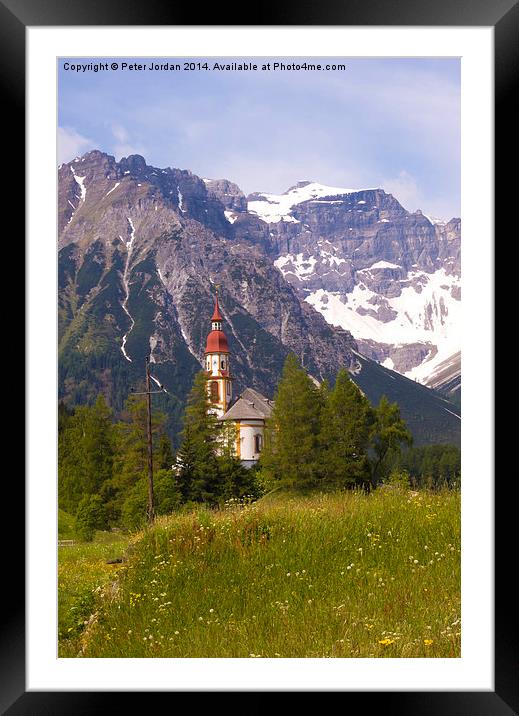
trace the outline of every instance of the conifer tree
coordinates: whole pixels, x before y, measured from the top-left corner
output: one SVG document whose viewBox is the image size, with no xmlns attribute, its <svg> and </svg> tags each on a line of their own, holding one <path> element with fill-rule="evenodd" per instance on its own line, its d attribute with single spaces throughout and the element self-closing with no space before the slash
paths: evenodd
<svg viewBox="0 0 519 716">
<path fill-rule="evenodd" d="M 167 434 L 164 432 L 159 436 L 157 451 L 157 469 L 162 469 L 167 470 L 172 468 L 174 460 L 173 452 L 171 446 L 171 442 Z"/>
<path fill-rule="evenodd" d="M 113 426 L 111 420 L 111 411 L 102 395 L 100 395 L 93 406 L 81 406 L 76 408 L 74 413 L 62 422 L 58 445 L 59 454 L 58 467 L 58 490 L 60 507 L 74 515 L 83 496 L 98 494 L 104 483 L 110 480 L 112 476 L 114 452 L 113 439 Z"/>
<path fill-rule="evenodd" d="M 350 378 L 346 369 L 342 367 L 338 372 L 333 390 L 329 392 L 323 410 L 320 438 L 322 477 L 324 482 L 337 486 L 365 485 L 369 482 L 371 470 L 368 455 L 369 442 L 374 420 L 374 412 L 368 400 Z"/>
<path fill-rule="evenodd" d="M 384 460 L 394 454 L 399 453 L 403 444 L 410 446 L 412 443 L 412 436 L 407 427 L 400 414 L 400 409 L 397 403 L 390 403 L 384 394 L 380 400 L 375 412 L 375 419 L 374 428 L 372 434 L 372 443 L 375 456 L 372 477 L 373 484 L 376 485 L 384 471 Z"/>
<path fill-rule="evenodd" d="M 217 459 L 217 450 L 220 432 L 220 424 L 215 414 L 209 411 L 210 404 L 207 392 L 207 380 L 204 371 L 200 371 L 195 377 L 192 388 L 188 397 L 183 421 L 182 442 L 177 454 L 178 478 L 184 499 L 200 502 L 215 501 L 220 493 L 220 478 Z"/>
<path fill-rule="evenodd" d="M 272 414 L 266 425 L 265 446 L 260 459 L 260 464 L 267 474 L 290 485 L 309 486 L 316 484 L 318 477 L 318 444 L 321 400 L 318 390 L 303 368 L 301 368 L 295 355 L 291 352 L 286 359 L 278 387 Z"/>
<path fill-rule="evenodd" d="M 141 482 L 147 486 L 147 411 L 145 399 L 137 395 L 131 395 L 126 402 L 122 417 L 115 427 L 115 437 L 116 453 L 114 462 L 113 479 L 104 485 L 101 493 L 106 503 L 107 510 L 111 521 L 117 521 L 123 504 L 136 484 Z M 153 411 L 152 417 L 153 460 L 155 473 L 160 467 L 160 461 L 163 456 L 164 445 L 160 442 L 165 433 L 167 417 L 163 412 Z"/>
</svg>

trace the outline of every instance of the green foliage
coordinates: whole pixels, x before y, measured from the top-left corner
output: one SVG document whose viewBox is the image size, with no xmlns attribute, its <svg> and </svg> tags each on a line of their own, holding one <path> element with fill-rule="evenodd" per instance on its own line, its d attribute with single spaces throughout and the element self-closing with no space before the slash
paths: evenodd
<svg viewBox="0 0 519 716">
<path fill-rule="evenodd" d="M 120 532 L 97 532 L 93 542 L 77 542 L 71 546 L 58 547 L 58 614 L 59 656 L 76 657 L 80 649 L 80 644 L 77 638 L 81 636 L 91 615 L 100 609 L 99 597 L 105 584 L 112 584 L 121 564 L 107 564 L 107 560 L 111 560 L 122 557 L 128 544 L 128 538 Z"/>
<path fill-rule="evenodd" d="M 220 435 L 221 425 L 214 414 L 209 411 L 210 405 L 206 387 L 207 383 L 204 371 L 200 371 L 196 376 L 190 393 L 188 397 L 184 417 L 184 425 L 182 433 L 182 442 L 177 454 L 177 468 L 180 487 L 184 500 L 199 502 L 214 501 L 221 492 L 221 476 L 218 469 L 217 450 Z"/>
<path fill-rule="evenodd" d="M 459 488 L 461 481 L 461 453 L 458 447 L 454 445 L 431 445 L 410 448 L 399 455 L 393 456 L 390 462 L 391 468 L 408 472 L 412 484 L 417 487 L 428 487 L 434 489 L 445 487 L 454 488 Z"/>
<path fill-rule="evenodd" d="M 88 542 L 93 540 L 96 530 L 101 530 L 106 529 L 107 523 L 106 510 L 100 495 L 86 495 L 81 500 L 77 509 L 75 525 L 75 531 L 78 537 L 83 540 Z"/>
<path fill-rule="evenodd" d="M 58 485 L 59 505 L 68 512 L 75 513 L 82 497 L 97 494 L 105 481 L 111 480 L 114 454 L 113 447 L 113 428 L 111 420 L 111 412 L 101 394 L 93 407 L 81 406 L 76 408 L 74 414 L 61 418 L 61 430 L 58 435 Z"/>
<path fill-rule="evenodd" d="M 177 480 L 172 470 L 159 469 L 154 475 L 154 513 L 159 516 L 169 514 L 179 509 L 182 497 Z M 126 529 L 133 531 L 141 528 L 145 525 L 148 496 L 148 483 L 147 476 L 143 475 L 130 490 L 122 506 L 121 515 L 121 523 Z"/>
<path fill-rule="evenodd" d="M 167 470 L 172 468 L 174 460 L 173 450 L 172 452 L 171 442 L 167 434 L 163 432 L 160 436 L 158 441 L 156 465 L 158 469 L 162 469 Z"/>
<path fill-rule="evenodd" d="M 319 473 L 319 442 L 321 395 L 305 370 L 301 368 L 295 355 L 291 353 L 286 360 L 275 398 L 275 402 L 271 417 L 267 422 L 265 434 L 265 445 L 260 460 L 261 469 L 271 475 L 274 479 L 281 480 L 286 484 L 311 486 L 317 484 Z"/>
<path fill-rule="evenodd" d="M 410 446 L 412 442 L 412 437 L 400 415 L 400 409 L 397 403 L 390 403 L 383 394 L 375 413 L 375 422 L 372 435 L 372 442 L 375 458 L 373 469 L 373 481 L 374 485 L 389 472 L 389 459 L 400 453 L 402 444 Z"/>
<path fill-rule="evenodd" d="M 58 509 L 58 539 L 74 539 L 75 535 L 75 518 L 71 515 L 61 509 Z"/>
<path fill-rule="evenodd" d="M 324 381 L 317 389 L 294 355 L 290 354 L 286 361 L 276 397 L 272 416 L 266 425 L 265 447 L 260 459 L 260 481 L 264 490 L 269 490 L 276 482 L 302 489 L 319 485 L 324 489 L 361 486 L 365 488 L 377 483 L 381 475 L 387 475 L 389 458 L 399 454 L 402 444 L 410 444 L 412 438 L 400 414 L 399 406 L 383 397 L 375 410 L 367 398 L 351 379 L 345 368 L 339 369 L 333 389 Z"/>
<path fill-rule="evenodd" d="M 114 432 L 116 449 L 115 454 L 113 476 L 108 485 L 104 486 L 104 494 L 109 512 L 112 520 L 117 521 L 124 502 L 132 492 L 132 488 L 141 480 L 148 478 L 147 409 L 146 400 L 141 396 L 133 395 L 128 398 L 120 421 L 116 424 Z M 161 468 L 168 457 L 168 446 L 171 452 L 169 441 L 165 433 L 167 416 L 161 412 L 152 411 L 152 436 L 154 473 L 157 467 Z"/>
<path fill-rule="evenodd" d="M 393 469 L 390 473 L 387 479 L 387 484 L 393 487 L 405 488 L 405 489 L 409 488 L 410 484 L 410 478 L 409 473 L 405 470 Z"/>
<path fill-rule="evenodd" d="M 319 438 L 321 457 L 322 480 L 334 486 L 346 486 L 365 485 L 370 481 L 371 468 L 368 456 L 369 443 L 375 421 L 375 414 L 368 400 L 350 379 L 346 369 L 340 368 L 333 390 L 324 392 L 324 405 L 322 410 L 321 429 Z"/>
<path fill-rule="evenodd" d="M 90 589 L 86 589 L 79 594 L 73 599 L 65 618 L 60 620 L 61 624 L 60 635 L 62 639 L 73 639 L 79 637 L 84 630 L 89 618 L 95 610 L 96 602 L 96 598 L 94 593 Z"/>
</svg>

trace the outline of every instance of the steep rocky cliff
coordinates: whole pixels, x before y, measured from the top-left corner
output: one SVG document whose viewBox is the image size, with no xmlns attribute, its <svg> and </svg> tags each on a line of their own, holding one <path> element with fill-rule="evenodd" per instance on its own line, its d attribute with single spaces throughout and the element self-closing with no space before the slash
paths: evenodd
<svg viewBox="0 0 519 716">
<path fill-rule="evenodd" d="M 275 264 L 304 300 L 314 306 L 331 324 L 351 331 L 363 353 L 409 377 L 424 383 L 439 365 L 460 350 L 461 284 L 460 219 L 443 222 L 431 219 L 418 210 L 413 213 L 406 211 L 394 197 L 381 189 L 357 190 L 337 188 L 305 181 L 299 183 L 281 195 L 253 194 L 248 197 L 248 214 L 235 214 L 232 221 L 235 235 L 257 243 L 274 259 Z"/>
</svg>

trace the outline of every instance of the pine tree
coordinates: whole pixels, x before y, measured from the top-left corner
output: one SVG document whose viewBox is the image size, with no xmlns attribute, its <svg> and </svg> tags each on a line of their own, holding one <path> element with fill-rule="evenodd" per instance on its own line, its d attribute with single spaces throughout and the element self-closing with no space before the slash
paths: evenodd
<svg viewBox="0 0 519 716">
<path fill-rule="evenodd" d="M 403 444 L 410 446 L 412 442 L 412 436 L 400 415 L 400 409 L 397 403 L 389 403 L 388 399 L 383 395 L 375 412 L 375 421 L 372 436 L 372 442 L 375 458 L 372 475 L 372 481 L 375 486 L 385 472 L 389 470 L 384 464 L 385 459 L 399 453 Z"/>
<path fill-rule="evenodd" d="M 157 450 L 157 469 L 162 469 L 167 470 L 172 468 L 174 460 L 173 452 L 171 446 L 171 442 L 167 434 L 163 433 L 159 438 Z"/>
<path fill-rule="evenodd" d="M 177 460 L 178 478 L 184 499 L 199 502 L 213 502 L 218 499 L 221 489 L 220 473 L 218 469 L 217 452 L 220 437 L 221 425 L 216 416 L 209 410 L 210 404 L 207 392 L 207 380 L 204 371 L 200 371 L 195 377 L 192 388 L 188 397 L 183 421 L 182 442 L 177 454 Z"/>
<path fill-rule="evenodd" d="M 342 368 L 338 371 L 334 387 L 327 396 L 322 415 L 322 426 L 320 436 L 322 478 L 324 482 L 336 486 L 345 486 L 364 485 L 369 482 L 371 470 L 368 455 L 369 441 L 374 421 L 374 412 L 368 400 L 350 378 L 346 369 Z"/>
<path fill-rule="evenodd" d="M 100 394 L 94 406 L 79 406 L 74 413 L 62 421 L 58 445 L 59 456 L 58 465 L 58 490 L 60 507 L 74 515 L 80 502 L 83 497 L 99 493 L 104 483 L 111 479 L 113 470 L 114 447 L 113 442 L 113 426 L 111 420 L 111 411 L 106 404 L 104 397 Z"/>
<path fill-rule="evenodd" d="M 289 485 L 310 486 L 316 484 L 318 477 L 318 442 L 320 422 L 320 409 L 321 401 L 319 392 L 305 370 L 301 368 L 295 355 L 290 353 L 286 360 L 278 387 L 271 418 L 267 421 L 265 437 L 265 446 L 260 459 L 260 465 L 268 475 Z"/>
<path fill-rule="evenodd" d="M 101 493 L 105 502 L 111 521 L 117 521 L 124 502 L 136 484 L 141 483 L 146 486 L 148 478 L 147 427 L 147 409 L 146 402 L 141 396 L 131 395 L 126 402 L 121 421 L 115 425 L 115 439 L 116 453 L 114 462 L 113 479 L 103 486 Z M 164 455 L 164 449 L 165 445 L 162 439 L 165 434 L 167 417 L 163 412 L 152 411 L 152 432 L 154 473 L 161 467 L 160 462 Z"/>
</svg>

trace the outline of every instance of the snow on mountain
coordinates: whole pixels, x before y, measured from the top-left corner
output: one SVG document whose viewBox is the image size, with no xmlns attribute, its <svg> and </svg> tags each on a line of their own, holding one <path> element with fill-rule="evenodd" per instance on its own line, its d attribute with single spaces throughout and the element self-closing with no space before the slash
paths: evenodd
<svg viewBox="0 0 519 716">
<path fill-rule="evenodd" d="M 322 314 L 330 324 L 350 331 L 366 356 L 414 380 L 425 383 L 443 362 L 460 350 L 461 288 L 460 219 L 452 219 L 447 222 L 429 217 L 419 210 L 413 213 L 406 211 L 393 196 L 380 189 L 354 191 L 312 183 L 301 183 L 282 195 L 249 195 L 249 215 L 253 209 L 268 224 L 269 236 L 262 240 L 270 244 L 275 265 L 306 301 Z"/>
<path fill-rule="evenodd" d="M 398 345 L 420 342 L 430 345 L 429 355 L 422 362 L 403 374 L 422 383 L 444 361 L 459 349 L 460 341 L 461 302 L 452 297 L 452 289 L 461 285 L 456 276 L 446 274 L 443 268 L 430 274 L 420 271 L 410 272 L 405 279 L 400 279 L 400 283 L 412 283 L 401 289 L 400 295 L 381 300 L 379 294 L 371 290 L 360 280 L 344 299 L 339 292 L 331 292 L 320 289 L 307 296 L 306 301 L 320 312 L 330 324 L 349 330 L 356 339 L 372 340 L 378 343 Z M 378 262 L 369 269 L 357 271 L 360 276 L 366 271 L 376 269 L 389 262 Z M 383 364 L 392 369 L 394 363 L 387 358 Z M 384 320 L 380 319 L 378 313 L 384 306 Z M 282 263 L 278 260 L 277 265 L 282 268 Z M 398 267 L 390 263 L 388 267 Z M 388 311 L 391 319 L 387 320 Z"/>
<path fill-rule="evenodd" d="M 291 214 L 291 209 L 302 202 L 313 201 L 323 204 L 341 204 L 342 200 L 333 198 L 358 192 L 358 190 L 327 186 L 319 183 L 302 181 L 282 195 L 255 193 L 249 200 L 247 206 L 248 212 L 256 215 L 268 223 L 276 223 L 280 221 L 299 223 L 297 219 Z M 365 204 L 365 200 L 358 203 Z"/>
</svg>

